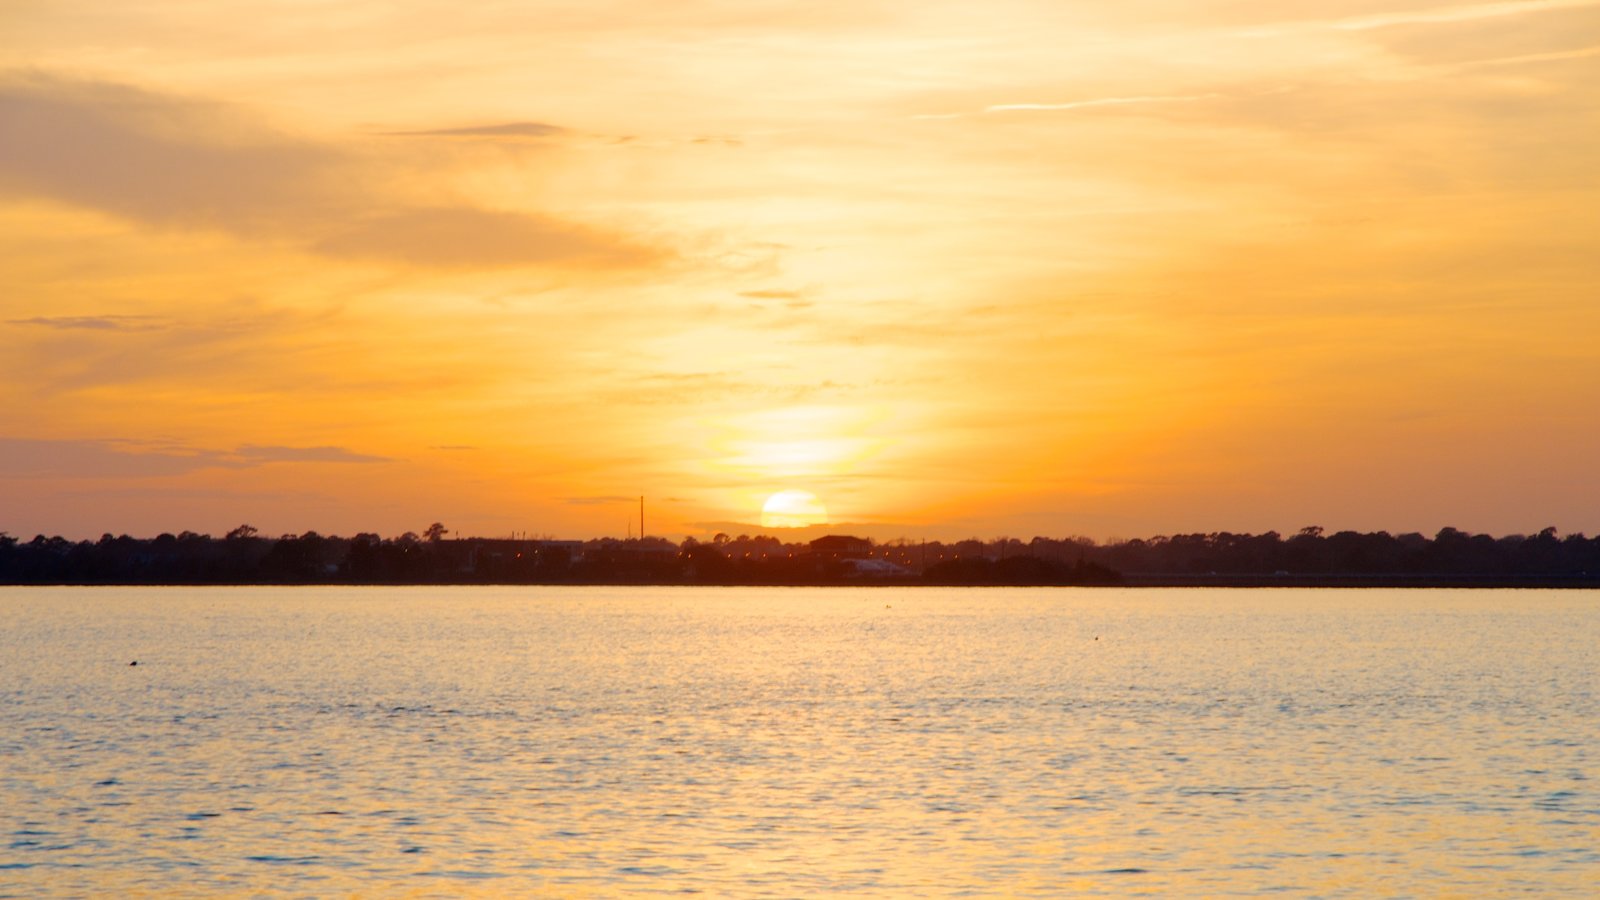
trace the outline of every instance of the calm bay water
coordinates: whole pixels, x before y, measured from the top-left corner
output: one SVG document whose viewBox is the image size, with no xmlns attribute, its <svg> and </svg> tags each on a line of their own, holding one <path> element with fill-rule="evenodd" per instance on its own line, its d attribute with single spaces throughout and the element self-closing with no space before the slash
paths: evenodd
<svg viewBox="0 0 1600 900">
<path fill-rule="evenodd" d="M 1185 895 L 1592 896 L 1600 870 L 1600 593 L 1479 591 L 518 588 L 0 588 L 0 896 L 175 895 L 380 896 L 705 894 L 715 896 Z"/>
</svg>

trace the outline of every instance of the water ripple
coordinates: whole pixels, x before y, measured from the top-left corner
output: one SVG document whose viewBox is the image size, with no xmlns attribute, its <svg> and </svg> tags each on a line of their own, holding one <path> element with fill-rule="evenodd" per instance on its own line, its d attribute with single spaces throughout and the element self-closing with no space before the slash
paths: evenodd
<svg viewBox="0 0 1600 900">
<path fill-rule="evenodd" d="M 1600 719 L 1592 667 L 1600 620 L 1592 593 L 905 590 L 888 609 L 874 591 L 618 589 L 339 589 L 0 591 L 0 684 L 7 684 L 0 719 L 0 897 L 227 894 L 560 896 L 702 893 L 714 896 L 992 896 L 1506 894 L 1583 897 L 1600 877 L 1600 792 L 1592 788 Z"/>
</svg>

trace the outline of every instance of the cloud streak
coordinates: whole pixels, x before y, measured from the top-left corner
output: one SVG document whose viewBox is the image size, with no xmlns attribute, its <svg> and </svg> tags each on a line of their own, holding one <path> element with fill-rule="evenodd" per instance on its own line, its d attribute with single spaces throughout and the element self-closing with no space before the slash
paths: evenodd
<svg viewBox="0 0 1600 900">
<path fill-rule="evenodd" d="M 1518 0 L 1518 2 L 1494 2 L 1329 19 L 1282 22 L 1257 28 L 1250 28 L 1235 33 L 1245 37 L 1273 37 L 1296 32 L 1313 31 L 1359 32 L 1414 25 L 1440 25 L 1576 9 L 1600 7 L 1600 0 Z"/>
<path fill-rule="evenodd" d="M 0 76 L 0 192 L 46 198 L 155 226 L 220 231 L 249 240 L 269 238 L 326 256 L 441 267 L 588 264 L 639 265 L 660 257 L 660 253 L 619 235 L 527 212 L 484 209 L 456 202 L 421 205 L 391 197 L 372 180 L 363 161 L 334 147 L 277 135 L 233 107 L 115 84 L 32 73 Z M 535 123 L 513 123 L 455 132 L 547 134 L 555 127 Z"/>
<path fill-rule="evenodd" d="M 757 290 L 739 291 L 739 296 L 756 302 L 749 305 L 754 308 L 761 308 L 767 304 L 777 303 L 790 310 L 799 310 L 806 309 L 816 306 L 814 302 L 806 298 L 805 292 L 796 290 L 788 290 L 770 289 L 768 290 Z"/>
<path fill-rule="evenodd" d="M 262 463 L 279 462 L 373 463 L 394 461 L 388 457 L 358 453 L 336 446 L 323 446 L 301 447 L 265 445 L 245 445 L 238 448 L 234 455 L 243 461 L 258 461 Z"/>
<path fill-rule="evenodd" d="M 145 331 L 159 329 L 161 320 L 157 317 L 142 315 L 104 315 L 100 316 L 58 316 L 54 317 L 40 316 L 7 320 L 7 324 L 42 327 L 59 330 L 120 331 Z"/>
<path fill-rule="evenodd" d="M 421 137 L 546 138 L 568 134 L 568 129 L 545 123 L 529 121 L 431 129 L 390 131 L 382 133 L 387 136 L 404 137 Z"/>
<path fill-rule="evenodd" d="M 1068 112 L 1077 110 L 1136 105 L 1189 103 L 1217 99 L 1224 95 L 1214 93 L 1185 95 L 1156 95 L 1096 98 L 1052 103 L 1032 102 L 1005 103 L 988 105 L 977 111 L 980 115 L 1035 112 Z M 919 114 L 909 117 L 915 120 L 948 120 L 968 117 L 974 113 L 956 112 L 946 113 Z"/>
<path fill-rule="evenodd" d="M 129 449 L 129 442 L 102 440 L 55 440 L 0 438 L 0 477 L 26 479 L 52 477 L 87 478 L 138 478 L 177 476 L 203 469 L 243 469 L 278 463 L 324 463 L 365 464 L 391 462 L 391 458 L 359 453 L 336 446 L 293 447 L 285 446 L 244 445 L 231 452 L 183 447 L 154 450 Z"/>
<path fill-rule="evenodd" d="M 1583 8 L 1600 6 L 1595 0 L 1519 0 L 1519 2 L 1500 2 L 1356 17 L 1319 23 L 1324 27 L 1345 31 L 1361 31 L 1405 25 L 1428 24 L 1443 24 L 1578 8 Z"/>
<path fill-rule="evenodd" d="M 36 74 L 0 79 L 0 187 L 8 192 L 42 196 L 152 224 L 219 227 L 237 232 L 253 232 L 264 222 L 292 215 L 295 208 L 317 200 L 343 206 L 349 199 L 334 196 L 333 175 L 341 160 L 324 148 L 287 141 L 250 126 L 240 128 L 232 113 L 221 105 L 165 96 L 118 84 L 69 80 Z"/>
<path fill-rule="evenodd" d="M 1089 108 L 1160 103 L 1175 103 L 1192 102 L 1216 98 L 1220 95 L 1210 93 L 1197 95 L 1111 97 L 1058 103 L 1017 103 L 992 105 L 984 108 L 983 113 L 1023 112 L 1032 111 L 1066 111 Z"/>
<path fill-rule="evenodd" d="M 1448 70 L 1462 71 L 1475 69 L 1514 66 L 1582 59 L 1600 56 L 1600 44 L 1576 49 L 1465 61 L 1444 67 Z"/>
</svg>

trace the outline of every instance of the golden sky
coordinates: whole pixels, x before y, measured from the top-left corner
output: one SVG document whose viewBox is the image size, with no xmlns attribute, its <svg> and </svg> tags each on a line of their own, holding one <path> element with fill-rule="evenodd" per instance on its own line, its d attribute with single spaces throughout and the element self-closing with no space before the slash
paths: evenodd
<svg viewBox="0 0 1600 900">
<path fill-rule="evenodd" d="M 8 0 L 0 19 L 0 528 L 16 535 L 224 531 L 245 521 L 267 532 L 416 532 L 437 519 L 466 534 L 623 535 L 645 495 L 652 535 L 759 529 L 763 501 L 782 489 L 812 492 L 837 524 L 879 537 L 1136 536 L 1192 531 L 1341 530 L 1600 531 L 1600 0 L 1345 2 L 634 2 Z"/>
</svg>

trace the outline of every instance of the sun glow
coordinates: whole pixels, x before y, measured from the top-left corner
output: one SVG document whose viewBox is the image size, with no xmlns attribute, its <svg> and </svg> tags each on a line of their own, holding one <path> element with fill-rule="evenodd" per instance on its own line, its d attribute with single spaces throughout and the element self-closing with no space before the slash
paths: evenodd
<svg viewBox="0 0 1600 900">
<path fill-rule="evenodd" d="M 766 500 L 762 508 L 761 525 L 768 528 L 794 528 L 828 523 L 828 515 L 826 507 L 815 495 L 807 491 L 790 489 L 775 493 Z"/>
<path fill-rule="evenodd" d="M 825 490 L 835 530 L 883 536 L 1138 535 L 1296 528 L 1313 519 L 1334 529 L 1600 532 L 1600 416 L 1600 307 L 1599 130 L 1592 47 L 1574 37 L 1597 0 L 1284 3 L 1012 4 L 1003 14 L 965 4 L 610 2 L 599 16 L 545 0 L 477 5 L 352 3 L 275 3 L 271 29 L 235 28 L 245 3 L 5 3 L 0 32 L 0 136 L 0 476 L 8 531 L 79 538 L 176 530 L 404 534 L 439 519 L 469 535 L 527 529 L 569 539 L 627 535 L 643 493 L 648 533 L 676 539 L 750 526 L 775 490 Z M 785 499 L 761 513 L 765 522 L 814 525 L 828 514 Z"/>
</svg>

